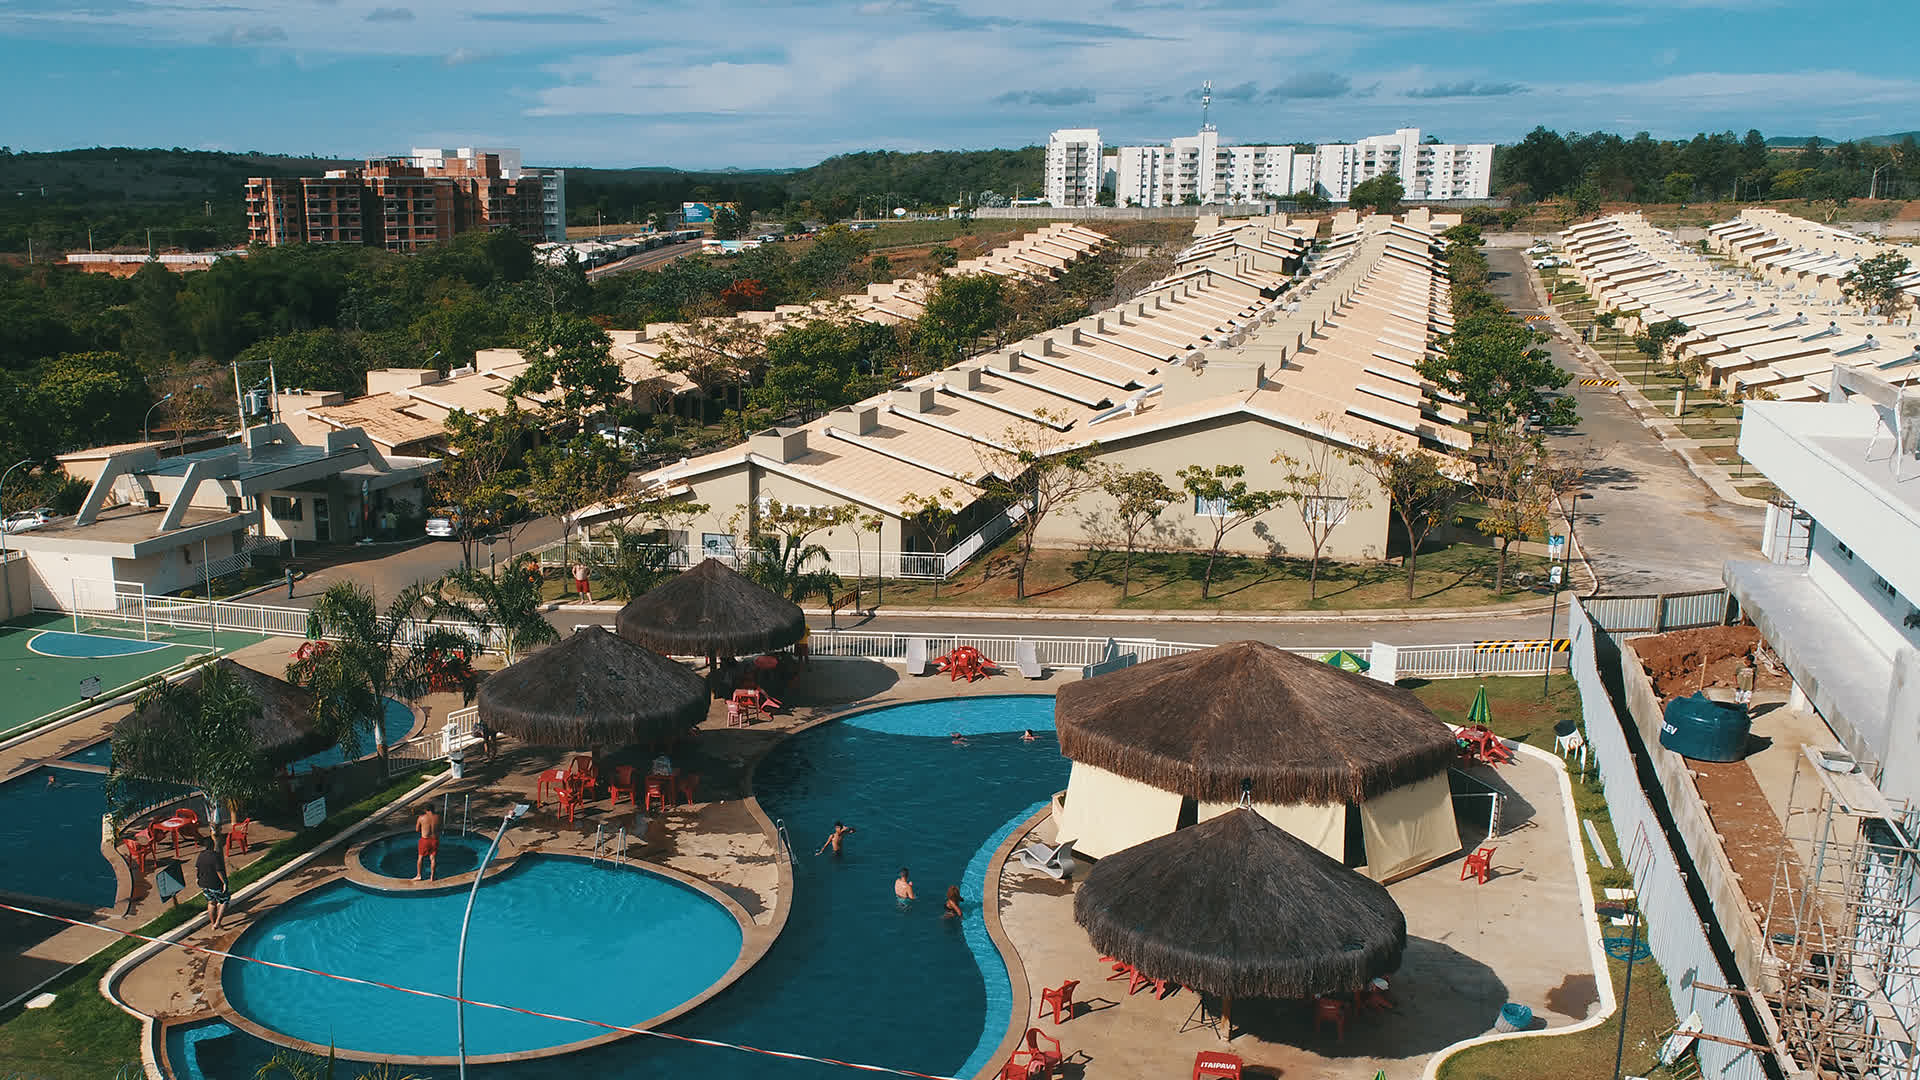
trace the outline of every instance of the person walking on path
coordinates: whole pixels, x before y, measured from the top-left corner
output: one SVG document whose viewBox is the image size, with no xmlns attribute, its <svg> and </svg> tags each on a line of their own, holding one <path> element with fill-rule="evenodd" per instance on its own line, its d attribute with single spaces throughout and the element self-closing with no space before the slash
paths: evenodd
<svg viewBox="0 0 1920 1080">
<path fill-rule="evenodd" d="M 292 568 L 288 567 L 285 572 L 285 581 L 287 589 L 287 598 L 291 600 L 294 596 L 294 589 L 295 575 Z"/>
<path fill-rule="evenodd" d="M 227 870 L 223 852 L 216 830 L 198 856 L 195 863 L 196 878 L 207 901 L 211 929 L 216 930 L 220 928 L 230 897 Z"/>
<path fill-rule="evenodd" d="M 441 820 L 429 802 L 419 814 L 416 824 L 417 842 L 416 881 L 422 880 L 421 870 L 423 865 L 428 868 L 425 880 L 433 880 L 437 874 L 437 854 Z"/>
</svg>

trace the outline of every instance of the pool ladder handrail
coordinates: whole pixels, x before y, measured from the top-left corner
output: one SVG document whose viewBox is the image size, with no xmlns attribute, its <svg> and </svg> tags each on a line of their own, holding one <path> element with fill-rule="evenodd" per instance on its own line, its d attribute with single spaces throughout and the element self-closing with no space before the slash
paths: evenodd
<svg viewBox="0 0 1920 1080">
<path fill-rule="evenodd" d="M 610 861 L 624 861 L 628 847 L 626 826 L 620 825 L 614 835 L 613 843 L 606 848 L 606 858 Z M 596 830 L 592 854 L 589 860 L 596 863 L 602 858 L 603 844 L 606 836 L 604 823 L 596 824 Z"/>
<path fill-rule="evenodd" d="M 794 852 L 789 832 L 782 819 L 775 819 L 774 824 L 780 852 L 785 855 L 790 864 L 794 862 Z"/>
</svg>

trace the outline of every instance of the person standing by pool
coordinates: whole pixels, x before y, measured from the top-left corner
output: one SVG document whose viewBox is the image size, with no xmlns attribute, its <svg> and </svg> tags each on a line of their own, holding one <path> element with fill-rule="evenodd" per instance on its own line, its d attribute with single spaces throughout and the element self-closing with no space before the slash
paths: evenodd
<svg viewBox="0 0 1920 1080">
<path fill-rule="evenodd" d="M 836 856 L 842 853 L 844 838 L 856 831 L 853 827 L 846 826 L 841 821 L 836 821 L 828 837 L 817 851 L 816 855 L 823 853 L 830 849 Z"/>
<path fill-rule="evenodd" d="M 196 878 L 207 901 L 211 929 L 216 930 L 220 928 L 230 897 L 227 871 L 223 851 L 216 833 L 209 837 L 207 843 L 196 859 L 195 868 Z"/>
<path fill-rule="evenodd" d="M 590 579 L 590 571 L 587 565 L 583 563 L 574 563 L 571 568 L 577 593 L 580 600 L 586 602 L 592 602 Z"/>
<path fill-rule="evenodd" d="M 900 871 L 899 877 L 894 884 L 894 892 L 897 900 L 904 904 L 916 899 L 914 888 L 910 880 L 908 868 L 903 867 Z"/>
<path fill-rule="evenodd" d="M 943 918 L 964 918 L 961 902 L 961 894 L 958 885 L 953 885 L 947 890 L 944 908 Z"/>
<path fill-rule="evenodd" d="M 437 873 L 437 853 L 440 829 L 440 819 L 429 802 L 421 811 L 416 822 L 416 832 L 418 836 L 415 881 L 422 880 L 421 869 L 423 864 L 428 867 L 426 880 L 433 880 Z"/>
</svg>

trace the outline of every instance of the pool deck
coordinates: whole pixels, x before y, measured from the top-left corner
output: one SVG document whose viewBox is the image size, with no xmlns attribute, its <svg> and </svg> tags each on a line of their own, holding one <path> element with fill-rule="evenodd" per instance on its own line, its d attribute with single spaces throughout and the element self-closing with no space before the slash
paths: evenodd
<svg viewBox="0 0 1920 1080">
<path fill-rule="evenodd" d="M 1110 972 L 1073 919 L 1073 886 L 1009 862 L 1001 867 L 1000 920 L 1023 965 L 1030 999 L 1036 1009 L 1042 989 L 1076 978 L 1078 1007 L 1070 1022 L 1030 1021 L 1060 1042 L 1084 1077 L 1187 1076 L 1200 1050 L 1226 1051 L 1244 1058 L 1249 1074 L 1300 1080 L 1351 1080 L 1383 1071 L 1390 1080 L 1419 1078 L 1433 1053 L 1459 1040 L 1490 1032 L 1502 1003 L 1520 1002 L 1533 1008 L 1537 1026 L 1564 1027 L 1585 1018 L 1597 1003 L 1587 924 L 1572 860 L 1579 857 L 1567 832 L 1558 772 L 1546 762 L 1523 755 L 1498 773 L 1510 790 L 1506 833 L 1496 841 L 1495 876 L 1485 885 L 1459 880 L 1463 854 L 1387 886 L 1408 918 L 1409 944 L 1401 970 L 1392 977 L 1393 1011 L 1349 1021 L 1344 1039 L 1315 1033 L 1306 1007 L 1298 1003 L 1236 1002 L 1233 1011 L 1235 1038 L 1225 1043 L 1212 1029 L 1188 1025 L 1200 998 L 1185 988 L 1156 1001 L 1149 989 L 1128 997 L 1124 983 L 1105 981 Z M 1034 828 L 1032 839 L 1055 841 L 1050 817 Z M 1463 843 L 1477 843 L 1485 830 L 1462 824 Z"/>
</svg>

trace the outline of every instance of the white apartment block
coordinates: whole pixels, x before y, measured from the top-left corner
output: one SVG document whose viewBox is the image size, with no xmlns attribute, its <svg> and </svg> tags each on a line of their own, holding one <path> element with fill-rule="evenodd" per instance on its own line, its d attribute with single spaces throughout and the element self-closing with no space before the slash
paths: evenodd
<svg viewBox="0 0 1920 1080">
<path fill-rule="evenodd" d="M 1089 129 L 1058 129 L 1050 135 L 1046 149 L 1045 198 L 1054 207 L 1083 207 L 1095 205 L 1104 177 L 1102 146 L 1099 130 Z"/>
<path fill-rule="evenodd" d="M 1120 146 L 1109 156 L 1116 205 L 1152 207 L 1184 204 L 1190 197 L 1204 204 L 1279 199 L 1310 187 L 1334 202 L 1346 202 L 1356 184 L 1390 172 L 1399 175 L 1409 200 L 1479 199 L 1490 196 L 1493 144 L 1427 144 L 1418 128 L 1408 128 L 1346 144 L 1324 144 L 1309 152 L 1298 152 L 1292 145 L 1221 145 L 1216 131 L 1209 127 L 1190 137 L 1175 138 L 1166 146 Z M 1066 129 L 1054 132 L 1048 143 L 1048 198 L 1056 206 L 1091 204 L 1098 193 L 1090 193 L 1084 202 L 1066 201 L 1074 156 L 1100 144 L 1097 129 Z"/>
<path fill-rule="evenodd" d="M 435 147 L 413 147 L 410 155 L 415 165 L 425 168 L 445 168 L 449 159 L 471 159 L 490 154 L 498 158 L 502 178 L 518 181 L 524 175 L 543 179 L 543 207 L 544 229 L 547 240 L 554 242 L 566 242 L 565 169 L 524 166 L 521 151 L 517 148 L 481 147 L 441 148 Z"/>
</svg>

